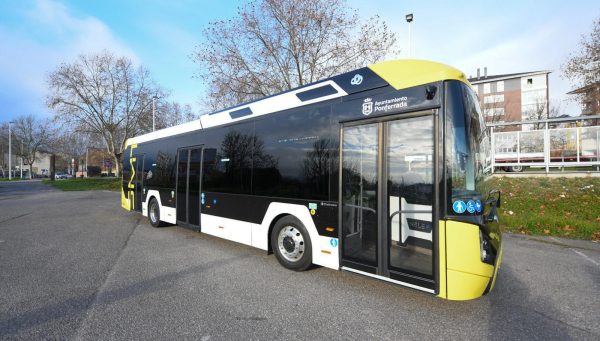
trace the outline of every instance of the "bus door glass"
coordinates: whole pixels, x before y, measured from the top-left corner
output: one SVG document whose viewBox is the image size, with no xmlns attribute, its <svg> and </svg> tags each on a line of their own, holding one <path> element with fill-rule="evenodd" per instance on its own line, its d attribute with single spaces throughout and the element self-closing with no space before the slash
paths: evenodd
<svg viewBox="0 0 600 341">
<path fill-rule="evenodd" d="M 134 210 L 138 211 L 142 211 L 142 203 L 144 199 L 143 197 L 144 195 L 143 191 L 144 181 L 144 154 L 139 154 L 135 156 L 135 164 L 134 162 L 135 170 L 134 187 L 135 192 L 134 199 Z"/>
<path fill-rule="evenodd" d="M 348 270 L 364 272 L 398 281 L 428 290 L 433 290 L 433 236 L 434 230 L 433 209 L 436 192 L 434 182 L 435 159 L 434 136 L 435 132 L 434 115 L 430 111 L 410 114 L 409 118 L 405 118 L 367 124 L 342 127 L 342 148 L 341 223 L 342 228 L 341 235 L 342 266 Z"/>
<path fill-rule="evenodd" d="M 432 236 L 433 226 L 432 211 L 434 200 L 434 134 L 433 116 L 430 115 L 400 120 L 386 122 L 386 150 L 385 155 L 387 186 L 387 213 L 390 235 L 388 243 L 389 247 L 389 268 L 392 278 L 395 272 L 433 278 L 433 265 L 432 261 L 433 241 Z"/>
<path fill-rule="evenodd" d="M 198 227 L 200 223 L 201 168 L 202 158 L 202 147 L 186 147 L 178 150 L 177 175 L 177 195 L 176 199 L 177 215 L 177 222 L 183 225 L 188 225 Z"/>
</svg>

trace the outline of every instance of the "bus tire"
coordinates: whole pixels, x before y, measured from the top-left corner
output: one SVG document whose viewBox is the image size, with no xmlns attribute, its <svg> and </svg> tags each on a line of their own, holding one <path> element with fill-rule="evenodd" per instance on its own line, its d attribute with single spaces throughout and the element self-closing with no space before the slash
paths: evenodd
<svg viewBox="0 0 600 341">
<path fill-rule="evenodd" d="M 150 222 L 153 227 L 159 227 L 163 226 L 163 222 L 160 219 L 160 207 L 157 200 L 153 197 L 148 205 L 148 218 Z"/>
<path fill-rule="evenodd" d="M 286 216 L 277 221 L 273 229 L 270 237 L 272 249 L 277 259 L 281 265 L 288 269 L 296 271 L 303 271 L 310 267 L 312 263 L 312 246 L 309 234 L 303 224 L 295 218 L 291 216 Z"/>
</svg>

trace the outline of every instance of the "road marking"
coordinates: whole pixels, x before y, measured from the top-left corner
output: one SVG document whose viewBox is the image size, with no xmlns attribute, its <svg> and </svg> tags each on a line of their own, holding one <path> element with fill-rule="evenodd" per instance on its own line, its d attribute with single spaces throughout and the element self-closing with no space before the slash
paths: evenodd
<svg viewBox="0 0 600 341">
<path fill-rule="evenodd" d="M 600 263 L 597 262 L 593 259 L 589 257 L 583 253 L 579 251 L 571 249 L 573 250 L 573 251 L 587 260 L 600 267 Z"/>
</svg>

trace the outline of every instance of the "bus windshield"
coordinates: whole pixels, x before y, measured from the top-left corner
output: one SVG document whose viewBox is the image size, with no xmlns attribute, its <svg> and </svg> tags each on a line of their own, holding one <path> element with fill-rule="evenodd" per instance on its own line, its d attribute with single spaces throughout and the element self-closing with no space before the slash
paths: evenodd
<svg viewBox="0 0 600 341">
<path fill-rule="evenodd" d="M 489 138 L 486 133 L 486 129 L 476 95 L 470 87 L 463 83 L 457 82 L 448 82 L 447 90 L 446 123 L 446 153 L 448 200 L 447 211 L 448 215 L 473 216 L 481 215 L 483 211 L 482 196 L 485 192 L 484 180 L 490 172 Z"/>
</svg>

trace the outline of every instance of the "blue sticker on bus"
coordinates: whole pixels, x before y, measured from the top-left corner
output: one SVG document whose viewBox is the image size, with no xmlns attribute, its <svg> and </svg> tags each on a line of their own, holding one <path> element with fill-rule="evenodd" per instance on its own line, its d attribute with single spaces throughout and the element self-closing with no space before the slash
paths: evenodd
<svg viewBox="0 0 600 341">
<path fill-rule="evenodd" d="M 330 245 L 333 247 L 337 247 L 338 245 L 338 240 L 334 238 L 330 239 Z"/>
<path fill-rule="evenodd" d="M 482 205 L 481 200 L 476 200 L 475 205 L 476 210 L 479 214 L 482 210 Z"/>
<path fill-rule="evenodd" d="M 461 200 L 458 200 L 453 203 L 453 209 L 455 213 L 461 214 L 465 212 L 466 208 L 466 207 L 465 203 Z"/>
<path fill-rule="evenodd" d="M 469 213 L 474 213 L 476 211 L 475 202 L 473 200 L 469 200 L 467 203 L 467 208 L 466 208 Z"/>
</svg>

